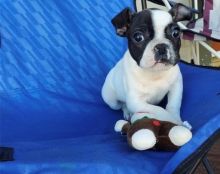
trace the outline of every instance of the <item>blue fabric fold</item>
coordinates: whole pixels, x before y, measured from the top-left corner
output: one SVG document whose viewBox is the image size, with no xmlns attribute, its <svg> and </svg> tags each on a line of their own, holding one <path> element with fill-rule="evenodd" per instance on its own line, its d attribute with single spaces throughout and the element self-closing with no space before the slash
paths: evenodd
<svg viewBox="0 0 220 174">
<path fill-rule="evenodd" d="M 82 173 L 127 173 L 131 174 L 136 173 L 159 173 L 167 161 L 172 157 L 173 153 L 165 152 L 158 153 L 153 151 L 140 152 L 134 150 L 128 146 L 125 136 L 121 136 L 118 134 L 108 134 L 104 135 L 97 135 L 72 138 L 47 141 L 13 143 L 16 152 L 15 157 L 16 161 L 0 164 L 0 173 L 11 173 L 15 174 L 32 173 Z"/>
</svg>

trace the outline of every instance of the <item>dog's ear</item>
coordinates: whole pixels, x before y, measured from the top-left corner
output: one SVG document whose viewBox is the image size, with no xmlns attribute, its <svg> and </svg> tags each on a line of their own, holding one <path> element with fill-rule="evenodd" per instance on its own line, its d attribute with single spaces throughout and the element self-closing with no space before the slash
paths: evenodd
<svg viewBox="0 0 220 174">
<path fill-rule="evenodd" d="M 131 20 L 132 14 L 132 12 L 130 8 L 126 8 L 124 9 L 111 20 L 112 23 L 116 29 L 116 33 L 120 36 L 125 37 L 127 35 L 127 31 L 128 31 Z"/>
<path fill-rule="evenodd" d="M 174 3 L 170 5 L 174 5 L 173 6 L 169 11 L 170 14 L 172 15 L 174 23 L 175 22 L 187 20 L 191 20 L 193 18 L 193 14 L 195 13 L 199 13 L 198 11 L 192 8 L 186 6 L 180 3 Z"/>
</svg>

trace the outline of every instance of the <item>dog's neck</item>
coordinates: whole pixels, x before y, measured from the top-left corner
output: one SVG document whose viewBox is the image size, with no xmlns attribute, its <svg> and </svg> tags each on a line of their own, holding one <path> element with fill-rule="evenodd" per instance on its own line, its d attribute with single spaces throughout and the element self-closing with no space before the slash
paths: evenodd
<svg viewBox="0 0 220 174">
<path fill-rule="evenodd" d="M 156 80 L 157 79 L 159 79 L 165 75 L 165 74 L 170 72 L 173 68 L 172 66 L 170 69 L 162 71 L 153 71 L 146 69 L 142 68 L 139 66 L 138 66 L 137 62 L 133 59 L 129 51 L 130 50 L 127 50 L 124 55 L 123 58 L 125 68 L 124 66 L 124 68 L 128 70 L 128 72 L 133 74 L 133 75 L 138 77 L 143 76 L 144 79 L 150 77 L 148 78 L 152 78 Z"/>
</svg>

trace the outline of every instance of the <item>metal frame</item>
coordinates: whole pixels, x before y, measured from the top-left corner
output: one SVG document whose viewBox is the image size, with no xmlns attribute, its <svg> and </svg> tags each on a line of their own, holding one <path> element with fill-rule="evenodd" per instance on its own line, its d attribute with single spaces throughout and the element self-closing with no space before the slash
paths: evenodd
<svg viewBox="0 0 220 174">
<path fill-rule="evenodd" d="M 191 174 L 195 173 L 196 170 L 201 163 L 205 168 L 207 173 L 210 174 L 214 174 L 214 172 L 208 160 L 207 155 L 211 148 L 214 144 L 220 137 L 220 129 L 218 129 L 215 133 L 206 140 L 197 150 L 183 161 L 178 165 L 174 172 L 174 174 Z"/>
</svg>

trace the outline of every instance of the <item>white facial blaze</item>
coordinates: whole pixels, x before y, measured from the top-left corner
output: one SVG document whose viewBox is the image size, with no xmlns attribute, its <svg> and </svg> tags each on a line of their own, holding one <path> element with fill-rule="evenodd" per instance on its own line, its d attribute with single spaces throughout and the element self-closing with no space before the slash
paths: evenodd
<svg viewBox="0 0 220 174">
<path fill-rule="evenodd" d="M 164 39 L 165 35 L 164 37 L 164 31 L 168 24 L 172 22 L 172 18 L 170 14 L 168 12 L 160 10 L 153 10 L 151 11 L 152 17 L 153 25 L 155 33 L 155 34 L 154 38 L 160 40 L 160 39 Z"/>
<path fill-rule="evenodd" d="M 169 48 L 167 50 L 167 55 L 169 60 L 174 54 L 173 47 L 171 43 L 165 36 L 165 29 L 168 25 L 168 24 L 172 23 L 172 18 L 170 14 L 168 12 L 160 10 L 152 10 L 151 13 L 152 20 L 153 24 L 154 32 L 154 38 L 150 41 L 146 47 L 142 58 L 140 62 L 140 66 L 144 68 L 152 68 L 152 70 L 165 70 L 170 68 L 170 67 L 160 63 L 155 66 L 154 66 L 156 62 L 155 61 L 155 56 L 154 49 L 157 44 L 167 44 Z"/>
</svg>

